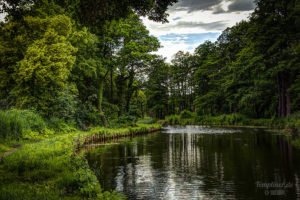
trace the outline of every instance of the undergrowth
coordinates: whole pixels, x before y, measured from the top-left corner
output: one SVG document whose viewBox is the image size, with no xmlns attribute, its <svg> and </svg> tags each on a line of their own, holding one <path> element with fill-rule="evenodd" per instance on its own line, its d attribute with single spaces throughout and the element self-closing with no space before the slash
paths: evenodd
<svg viewBox="0 0 300 200">
<path fill-rule="evenodd" d="M 27 110 L 17 110 L 13 109 L 13 110 L 4 111 L 0 110 L 0 138 L 5 139 L 13 139 L 18 140 L 22 138 L 24 133 L 27 132 L 31 131 L 35 132 L 39 132 L 46 128 L 47 126 L 45 122 L 41 116 L 31 111 Z"/>
</svg>

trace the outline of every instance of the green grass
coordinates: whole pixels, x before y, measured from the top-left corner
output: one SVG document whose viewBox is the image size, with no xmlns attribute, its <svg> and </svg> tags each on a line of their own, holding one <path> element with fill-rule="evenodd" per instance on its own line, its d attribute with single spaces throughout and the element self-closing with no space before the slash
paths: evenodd
<svg viewBox="0 0 300 200">
<path fill-rule="evenodd" d="M 27 132 L 33 131 L 34 132 L 38 132 L 46 128 L 46 124 L 42 117 L 35 113 L 31 111 L 27 110 L 17 110 L 13 109 L 13 110 L 4 111 L 0 110 L 0 138 L 4 139 L 17 140 L 23 138 L 23 134 Z"/>
<path fill-rule="evenodd" d="M 92 135 L 101 133 L 109 134 L 132 131 L 133 130 L 145 130 L 149 128 L 159 128 L 161 125 L 154 124 L 152 125 L 139 125 L 135 127 L 127 128 L 114 129 L 99 127 L 93 128 L 86 132 L 78 131 L 66 134 L 60 135 L 37 142 L 29 144 L 25 144 L 18 150 L 14 153 L 2 159 L 0 163 L 0 199 L 89 199 L 121 199 L 125 197 L 114 192 L 103 192 L 94 173 L 90 169 L 84 155 L 84 151 L 77 154 L 74 153 L 78 142 L 83 143 L 85 137 Z"/>
<path fill-rule="evenodd" d="M 0 155 L 4 153 L 5 152 L 10 151 L 12 148 L 5 144 L 0 144 Z"/>
<path fill-rule="evenodd" d="M 157 121 L 155 119 L 151 118 L 146 118 L 139 120 L 135 123 L 140 124 L 153 124 Z"/>
</svg>

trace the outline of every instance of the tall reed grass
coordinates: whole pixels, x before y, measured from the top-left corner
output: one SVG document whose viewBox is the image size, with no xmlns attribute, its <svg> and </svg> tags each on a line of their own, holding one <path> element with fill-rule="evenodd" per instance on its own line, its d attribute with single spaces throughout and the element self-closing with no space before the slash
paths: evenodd
<svg viewBox="0 0 300 200">
<path fill-rule="evenodd" d="M 45 122 L 41 116 L 31 111 L 27 110 L 20 110 L 12 109 L 14 110 L 10 110 L 6 111 L 0 110 L 0 137 L 3 139 L 11 139 L 18 140 L 23 137 L 22 136 L 22 132 L 23 133 L 28 130 L 35 131 L 40 131 L 47 126 Z"/>
</svg>

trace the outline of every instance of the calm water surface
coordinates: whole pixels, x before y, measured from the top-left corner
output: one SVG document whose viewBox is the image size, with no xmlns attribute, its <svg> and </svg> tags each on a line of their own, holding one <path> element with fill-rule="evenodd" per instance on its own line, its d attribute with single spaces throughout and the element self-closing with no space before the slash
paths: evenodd
<svg viewBox="0 0 300 200">
<path fill-rule="evenodd" d="M 90 166 L 95 172 L 102 187 L 106 190 L 115 190 L 126 195 L 130 199 L 256 199 L 300 199 L 300 151 L 291 145 L 291 138 L 282 135 L 266 132 L 261 129 L 231 129 L 211 128 L 195 126 L 188 126 L 184 127 L 166 127 L 163 131 L 151 134 L 121 141 L 117 144 L 101 146 L 87 153 Z"/>
</svg>

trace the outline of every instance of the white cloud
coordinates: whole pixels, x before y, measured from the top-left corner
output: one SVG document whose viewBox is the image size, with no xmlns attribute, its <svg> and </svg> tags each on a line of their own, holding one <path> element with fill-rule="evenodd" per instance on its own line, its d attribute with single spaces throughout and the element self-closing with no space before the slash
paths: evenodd
<svg viewBox="0 0 300 200">
<path fill-rule="evenodd" d="M 4 21 L 4 19 L 6 15 L 5 13 L 0 13 L 0 21 Z"/>
<path fill-rule="evenodd" d="M 182 50 L 188 51 L 187 48 L 188 50 L 191 46 L 195 48 L 197 47 L 196 43 L 195 45 L 189 45 L 184 42 L 184 40 L 177 39 L 173 41 L 161 41 L 163 48 L 160 48 L 157 53 L 158 54 L 162 55 L 162 56 L 167 58 L 167 60 L 165 61 L 170 62 L 171 60 L 173 55 L 179 51 Z M 191 49 L 190 52 L 192 52 Z"/>
<path fill-rule="evenodd" d="M 150 33 L 156 36 L 174 33 L 180 33 L 184 34 L 191 33 L 198 33 L 217 32 L 221 32 L 225 28 L 222 26 L 217 26 L 207 29 L 208 25 L 214 23 L 219 22 L 223 22 L 223 24 L 226 24 L 226 27 L 230 27 L 234 25 L 238 22 L 242 20 L 246 20 L 251 12 L 248 11 L 229 13 L 213 14 L 213 11 L 197 11 L 190 13 L 186 11 L 180 11 L 176 13 L 170 13 L 169 19 L 169 23 L 162 24 L 148 20 L 150 19 L 142 18 L 142 19 L 147 28 L 150 30 Z M 179 25 L 187 22 L 197 24 L 197 26 L 185 27 Z"/>
<path fill-rule="evenodd" d="M 166 62 L 170 62 L 174 54 L 181 50 L 182 51 L 187 51 L 191 53 L 193 53 L 195 48 L 197 47 L 206 40 L 208 40 L 215 41 L 219 35 L 219 33 L 202 33 L 198 34 L 178 34 L 164 35 L 159 37 L 161 44 L 163 47 L 159 49 L 156 53 L 162 55 L 162 56 L 167 58 Z"/>
<path fill-rule="evenodd" d="M 209 7 L 209 9 L 199 10 L 194 10 L 190 13 L 190 8 L 177 10 L 171 7 L 168 11 L 169 12 L 168 23 L 163 24 L 151 21 L 145 18 L 142 19 L 146 27 L 147 27 L 151 34 L 159 38 L 161 43 L 164 47 L 158 50 L 158 54 L 160 54 L 167 58 L 167 61 L 170 61 L 172 56 L 178 51 L 180 50 L 193 52 L 192 48 L 193 49 L 199 45 L 201 41 L 202 42 L 207 39 L 214 41 L 216 40 L 216 36 L 209 38 L 201 38 L 203 33 L 207 33 L 212 32 L 221 34 L 222 31 L 228 27 L 234 26 L 238 22 L 242 20 L 247 20 L 252 10 L 248 11 L 243 11 L 233 12 L 229 10 L 229 7 L 234 1 L 223 0 L 221 3 L 217 3 L 213 6 Z M 176 37 L 167 40 L 163 40 L 161 36 L 168 35 L 171 34 L 176 34 L 180 37 L 180 34 L 184 34 L 185 40 L 181 37 L 176 38 Z M 186 40 L 192 34 L 199 34 L 199 39 L 194 38 L 195 42 L 194 44 L 188 44 Z M 194 6 L 196 1 L 195 0 L 193 4 Z"/>
</svg>

